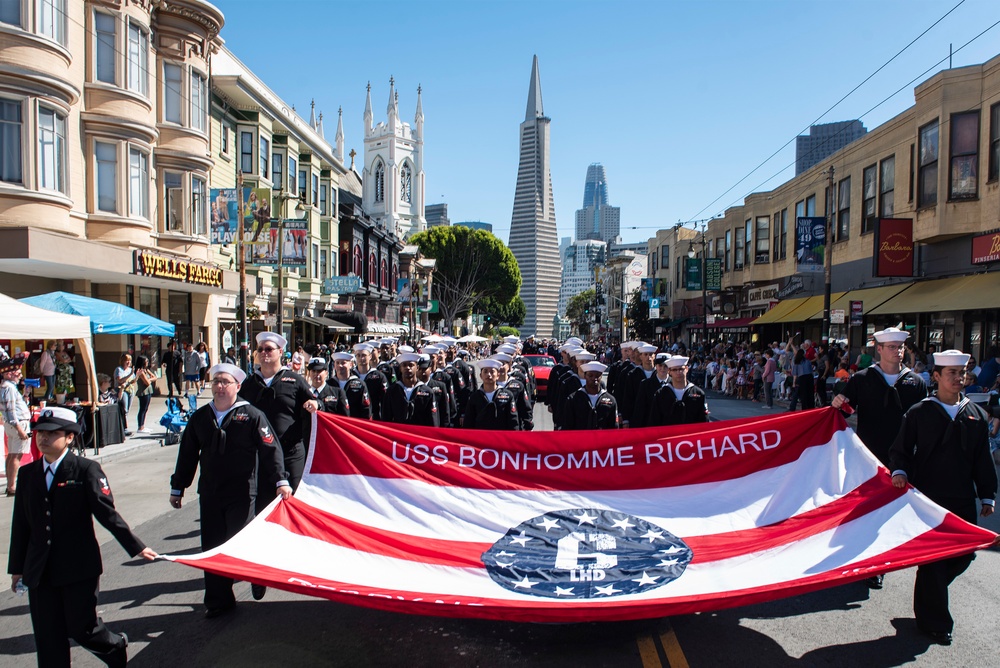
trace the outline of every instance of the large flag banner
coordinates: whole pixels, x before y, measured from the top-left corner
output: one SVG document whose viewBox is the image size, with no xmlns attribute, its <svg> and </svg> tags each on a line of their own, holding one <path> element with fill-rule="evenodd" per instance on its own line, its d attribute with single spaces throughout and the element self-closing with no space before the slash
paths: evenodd
<svg viewBox="0 0 1000 668">
<path fill-rule="evenodd" d="M 592 432 L 499 432 L 408 427 L 317 413 L 306 474 L 293 499 L 274 503 L 233 539 L 213 551 L 172 560 L 238 579 L 341 602 L 415 614 L 542 622 L 576 622 L 650 618 L 737 606 L 789 596 L 988 547 L 997 535 L 957 518 L 911 488 L 899 490 L 834 408 L 680 427 Z"/>
</svg>

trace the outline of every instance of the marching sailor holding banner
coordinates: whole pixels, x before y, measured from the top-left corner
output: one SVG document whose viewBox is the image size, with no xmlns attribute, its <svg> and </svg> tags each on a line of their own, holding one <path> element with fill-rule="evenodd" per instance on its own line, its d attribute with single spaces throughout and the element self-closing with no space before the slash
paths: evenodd
<svg viewBox="0 0 1000 668">
<path fill-rule="evenodd" d="M 507 388 L 497 386 L 499 374 L 504 365 L 501 360 L 488 358 L 478 362 L 482 385 L 472 392 L 467 405 L 463 426 L 470 429 L 517 430 L 521 429 L 516 395 Z"/>
<path fill-rule="evenodd" d="M 970 356 L 954 349 L 934 354 L 933 378 L 938 384 L 937 392 L 908 409 L 903 418 L 900 430 L 889 452 L 893 486 L 904 489 L 908 481 L 933 501 L 971 524 L 976 524 L 977 515 L 985 518 L 993 513 L 998 483 L 996 469 L 990 454 L 988 436 L 989 417 L 986 412 L 962 394 L 963 375 Z M 924 564 L 917 568 L 913 606 L 918 629 L 940 645 L 951 645 L 954 622 L 948 608 L 948 586 L 967 569 L 976 555 L 970 554 Z M 980 499 L 982 508 L 977 512 L 977 503 Z"/>
<path fill-rule="evenodd" d="M 607 368 L 604 364 L 594 361 L 581 363 L 580 370 L 584 374 L 585 385 L 574 392 L 567 398 L 563 413 L 563 429 L 570 430 L 599 429 L 615 429 L 619 428 L 617 402 L 612 394 L 602 388 L 601 379 Z"/>
<path fill-rule="evenodd" d="M 670 378 L 670 382 L 660 387 L 653 396 L 646 426 L 674 425 L 707 422 L 709 411 L 705 391 L 688 381 L 688 356 L 670 356 L 665 362 Z"/>
</svg>

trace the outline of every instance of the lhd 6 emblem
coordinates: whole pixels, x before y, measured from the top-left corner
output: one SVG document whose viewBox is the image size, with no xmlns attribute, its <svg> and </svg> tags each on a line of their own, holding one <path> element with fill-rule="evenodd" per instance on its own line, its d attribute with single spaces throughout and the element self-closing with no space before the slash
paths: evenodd
<svg viewBox="0 0 1000 668">
<path fill-rule="evenodd" d="M 660 587 L 682 576 L 694 553 L 683 540 L 655 524 L 631 515 L 611 510 L 577 508 L 554 511 L 530 519 L 511 529 L 482 556 L 483 563 L 493 581 L 510 591 L 548 598 L 565 599 L 598 599 L 640 593 Z"/>
</svg>

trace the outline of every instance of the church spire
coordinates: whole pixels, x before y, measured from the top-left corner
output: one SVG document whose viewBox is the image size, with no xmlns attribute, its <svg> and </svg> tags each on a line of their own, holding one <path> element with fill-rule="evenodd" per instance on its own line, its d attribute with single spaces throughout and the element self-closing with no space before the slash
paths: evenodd
<svg viewBox="0 0 1000 668">
<path fill-rule="evenodd" d="M 540 78 L 538 68 L 538 58 L 535 54 L 533 61 L 530 81 L 525 120 L 528 121 L 544 116 Z"/>
<path fill-rule="evenodd" d="M 418 83 L 417 96 L 417 101 L 415 117 L 415 123 L 420 126 L 423 123 L 424 117 L 422 109 L 422 102 L 421 100 L 422 88 Z"/>
<path fill-rule="evenodd" d="M 344 149 L 345 141 L 342 117 L 342 106 L 338 110 L 338 119 L 336 135 L 335 134 L 336 154 L 338 157 L 342 163 L 344 159 Z"/>
<path fill-rule="evenodd" d="M 389 99 L 387 107 L 387 114 L 390 120 L 394 120 L 398 113 L 397 104 L 397 99 L 394 87 L 394 79 L 391 75 L 390 80 L 390 84 Z"/>
<path fill-rule="evenodd" d="M 324 135 L 323 124 L 323 114 L 321 111 L 318 115 L 316 129 L 320 137 L 325 139 Z"/>
<path fill-rule="evenodd" d="M 373 114 L 370 90 L 371 91 L 370 80 L 367 85 L 367 94 L 364 115 L 364 120 L 365 134 L 369 135 L 373 128 Z"/>
<path fill-rule="evenodd" d="M 310 109 L 311 107 L 309 123 L 311 127 L 315 130 L 317 128 L 317 124 L 315 110 L 315 100 L 313 99 L 311 100 Z"/>
</svg>

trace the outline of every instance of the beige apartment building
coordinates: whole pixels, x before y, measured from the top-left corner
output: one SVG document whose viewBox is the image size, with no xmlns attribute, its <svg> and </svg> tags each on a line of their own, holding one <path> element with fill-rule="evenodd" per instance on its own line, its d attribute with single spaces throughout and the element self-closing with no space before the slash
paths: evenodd
<svg viewBox="0 0 1000 668">
<path fill-rule="evenodd" d="M 821 334 L 825 281 L 822 265 L 826 257 L 801 257 L 821 264 L 796 263 L 796 220 L 801 217 L 826 217 L 832 230 L 831 311 L 845 310 L 845 323 L 832 325 L 832 338 L 849 338 L 856 349 L 877 329 L 902 322 L 910 329 L 919 348 L 962 348 L 981 358 L 1000 336 L 1000 242 L 1000 59 L 999 55 L 984 64 L 945 70 L 915 87 L 915 105 L 774 190 L 754 194 L 698 230 L 664 230 L 650 240 L 650 275 L 664 280 L 669 296 L 669 320 L 664 319 L 665 336 L 698 341 L 704 320 L 701 292 L 684 290 L 683 263 L 692 246 L 698 258 L 705 256 L 722 260 L 722 291 L 708 293 L 710 335 L 769 343 L 796 332 L 819 341 Z M 886 235 L 892 220 L 912 221 L 912 236 Z M 851 327 L 851 302 L 862 302 Z M 894 264 L 895 272 L 909 275 L 885 276 L 885 267 Z M 881 247 L 882 271 L 874 268 Z"/>
<path fill-rule="evenodd" d="M 210 134 L 210 58 L 219 48 L 223 14 L 203 0 L 173 0 L 169 3 L 111 0 L 9 0 L 0 5 L 0 239 L 0 292 L 19 298 L 60 290 L 124 303 L 175 325 L 179 340 L 206 341 L 217 356 L 219 300 L 229 299 L 237 291 L 237 274 L 224 263 L 221 271 L 209 241 L 208 196 L 210 175 L 217 163 Z M 167 342 L 159 337 L 95 335 L 97 369 L 110 373 L 122 352 L 131 349 L 156 356 Z"/>
</svg>

